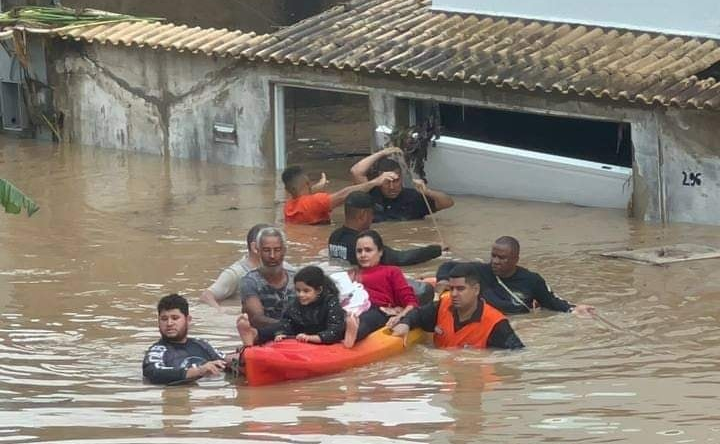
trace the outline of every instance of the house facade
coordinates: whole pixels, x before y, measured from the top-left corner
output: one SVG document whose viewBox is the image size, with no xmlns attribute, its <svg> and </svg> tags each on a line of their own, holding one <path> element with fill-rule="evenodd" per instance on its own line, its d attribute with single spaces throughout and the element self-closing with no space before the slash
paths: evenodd
<svg viewBox="0 0 720 444">
<path fill-rule="evenodd" d="M 46 54 L 55 110 L 62 116 L 64 139 L 76 143 L 259 167 L 284 168 L 286 160 L 284 96 L 288 87 L 366 95 L 377 147 L 387 140 L 381 129 L 413 125 L 438 108 L 447 131 L 430 154 L 427 171 L 432 184 L 459 193 L 566 202 L 584 205 L 627 207 L 633 216 L 649 221 L 720 224 L 720 152 L 714 133 L 720 122 L 720 88 L 715 81 L 720 47 L 716 39 L 688 32 L 674 34 L 579 23 L 531 17 L 521 18 L 440 9 L 428 0 L 373 0 L 348 2 L 274 33 L 260 34 L 153 23 L 124 23 L 71 29 L 50 35 Z M 608 193 L 607 200 L 594 198 Z"/>
</svg>

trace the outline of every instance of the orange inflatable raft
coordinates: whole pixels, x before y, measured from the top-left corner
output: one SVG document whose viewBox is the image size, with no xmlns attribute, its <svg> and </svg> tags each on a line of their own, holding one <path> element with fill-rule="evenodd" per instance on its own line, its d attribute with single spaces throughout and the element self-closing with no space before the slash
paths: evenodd
<svg viewBox="0 0 720 444">
<path fill-rule="evenodd" d="M 259 386 L 273 384 L 285 381 L 311 378 L 341 372 L 347 369 L 378 361 L 403 352 L 408 347 L 420 341 L 425 336 L 421 329 L 414 329 L 408 334 L 406 347 L 402 338 L 393 336 L 388 328 L 384 328 L 373 333 L 350 349 L 345 348 L 341 343 L 328 345 L 302 343 L 290 339 L 247 348 L 244 352 L 245 370 L 247 381 L 250 386 Z"/>
</svg>

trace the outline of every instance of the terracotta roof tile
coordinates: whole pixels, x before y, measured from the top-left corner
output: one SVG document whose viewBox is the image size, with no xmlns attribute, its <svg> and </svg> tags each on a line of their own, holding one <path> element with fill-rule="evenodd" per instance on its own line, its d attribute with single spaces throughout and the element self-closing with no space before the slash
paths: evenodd
<svg viewBox="0 0 720 444">
<path fill-rule="evenodd" d="M 146 46 L 276 63 L 288 63 L 335 69 L 392 74 L 436 81 L 460 81 L 507 88 L 554 93 L 574 93 L 583 96 L 670 106 L 719 109 L 720 105 L 720 86 L 714 79 L 700 80 L 693 76 L 720 61 L 720 44 L 714 40 L 588 26 L 433 11 L 429 9 L 430 0 L 352 0 L 268 36 L 237 31 L 191 28 L 169 24 L 138 22 L 110 24 L 57 30 L 58 37 L 92 42 Z"/>
</svg>

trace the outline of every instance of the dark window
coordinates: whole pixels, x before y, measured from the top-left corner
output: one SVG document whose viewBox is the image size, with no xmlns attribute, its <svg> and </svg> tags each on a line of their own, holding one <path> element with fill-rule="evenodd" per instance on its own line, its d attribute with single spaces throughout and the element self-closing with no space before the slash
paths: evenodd
<svg viewBox="0 0 720 444">
<path fill-rule="evenodd" d="M 632 163 L 632 146 L 630 125 L 626 123 L 597 121 L 544 115 L 441 104 L 440 109 L 442 133 L 444 135 L 579 159 L 614 165 L 630 167 Z"/>
</svg>

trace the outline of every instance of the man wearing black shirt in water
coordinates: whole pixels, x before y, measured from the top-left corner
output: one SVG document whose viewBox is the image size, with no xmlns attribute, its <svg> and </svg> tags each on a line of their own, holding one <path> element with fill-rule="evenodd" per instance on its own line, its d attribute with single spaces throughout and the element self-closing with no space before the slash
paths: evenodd
<svg viewBox="0 0 720 444">
<path fill-rule="evenodd" d="M 343 226 L 335 230 L 330 236 L 328 242 L 328 249 L 330 258 L 343 259 L 357 266 L 357 261 L 355 249 L 358 234 L 370 228 L 373 218 L 373 201 L 367 193 L 357 191 L 348 195 L 344 205 L 345 221 Z M 406 250 L 396 250 L 385 246 L 381 264 L 388 265 L 404 266 L 418 264 L 442 255 L 442 247 L 438 245 L 430 245 Z"/>
<path fill-rule="evenodd" d="M 395 172 L 398 176 L 397 180 L 387 181 L 372 189 L 369 193 L 375 203 L 374 222 L 393 221 L 403 221 L 421 219 L 427 215 L 454 206 L 454 201 L 446 193 L 428 188 L 424 181 L 417 179 L 412 180 L 416 188 L 407 188 L 403 187 L 401 166 L 397 162 L 389 157 L 403 154 L 402 149 L 395 147 L 386 148 L 360 160 L 351 169 L 351 174 L 355 183 L 363 183 L 368 182 L 370 178 L 386 172 Z"/>
<path fill-rule="evenodd" d="M 205 341 L 187 337 L 188 330 L 191 319 L 187 302 L 183 297 L 176 294 L 172 294 L 162 298 L 158 304 L 158 325 L 161 336 L 161 340 L 152 345 L 147 351 L 142 365 L 144 377 L 154 384 L 168 384 L 196 380 L 209 375 L 219 375 L 227 368 L 230 361 L 236 355 L 224 355 Z"/>
<path fill-rule="evenodd" d="M 550 287 L 540 275 L 517 265 L 519 258 L 520 244 L 514 237 L 504 236 L 497 239 L 492 248 L 490 265 L 479 262 L 471 262 L 476 268 L 481 281 L 483 298 L 490 304 L 505 314 L 528 313 L 531 309 L 540 307 L 555 311 L 566 312 L 571 312 L 578 315 L 592 315 L 595 311 L 594 307 L 582 304 L 575 305 L 556 296 Z M 450 271 L 458 262 L 446 262 L 438 269 L 437 278 L 438 286 L 442 287 L 447 282 Z"/>
</svg>

